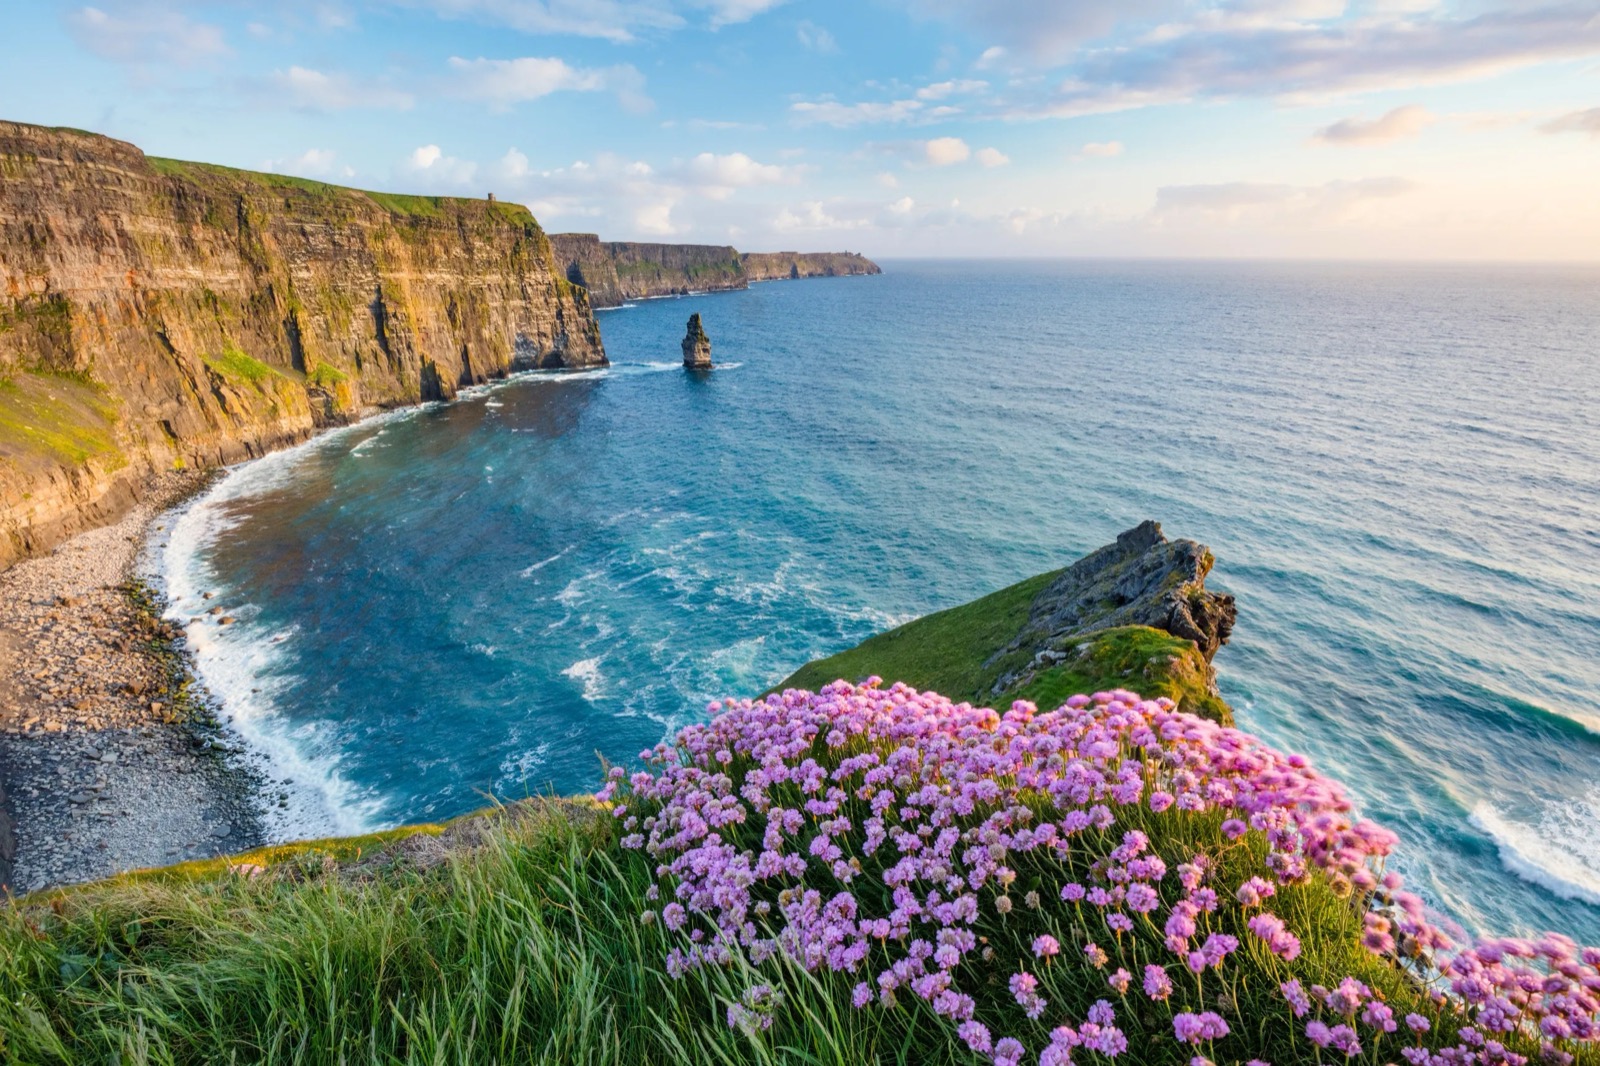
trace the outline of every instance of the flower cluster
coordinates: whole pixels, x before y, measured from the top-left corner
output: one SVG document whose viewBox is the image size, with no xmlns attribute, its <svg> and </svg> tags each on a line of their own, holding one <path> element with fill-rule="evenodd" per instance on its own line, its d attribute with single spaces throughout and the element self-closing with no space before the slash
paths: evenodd
<svg viewBox="0 0 1600 1066">
<path fill-rule="evenodd" d="M 910 995 L 947 1019 L 967 1048 L 1007 1066 L 1034 1054 L 1042 1066 L 1123 1055 L 1129 1043 L 1110 998 L 1083 1007 L 1082 981 L 1054 980 L 1059 969 L 1095 973 L 1101 993 L 1170 1011 L 1170 1039 L 1198 1047 L 1228 1038 L 1230 1024 L 1210 1007 L 1227 1000 L 1230 972 L 1247 965 L 1277 973 L 1296 1039 L 1343 1057 L 1390 1039 L 1413 1064 L 1507 1063 L 1532 1040 L 1554 1059 L 1597 1037 L 1597 958 L 1563 940 L 1499 941 L 1456 954 L 1444 965 L 1450 991 L 1418 1002 L 1438 1019 L 1451 1010 L 1462 1044 L 1424 1049 L 1429 1018 L 1413 1013 L 1403 1033 L 1383 997 L 1352 976 L 1330 989 L 1289 980 L 1304 937 L 1268 906 L 1314 878 L 1355 909 L 1369 951 L 1425 980 L 1442 975 L 1431 960 L 1450 945 L 1383 863 L 1396 838 L 1355 816 L 1342 788 L 1314 772 L 1302 757 L 1279 753 L 1247 735 L 1122 691 L 1075 697 L 1054 711 L 1018 701 L 1004 714 L 874 680 L 710 706 L 711 719 L 642 754 L 647 769 L 614 776 L 600 795 L 623 825 L 622 844 L 651 858 L 665 902 L 643 918 L 661 923 L 673 941 L 665 963 L 673 975 L 741 960 L 758 967 L 781 954 L 812 970 L 852 975 L 856 1008 L 891 1007 Z M 774 995 L 760 984 L 728 1010 L 729 1023 L 754 1034 L 770 1024 Z M 1003 1003 L 981 990 L 994 974 L 1005 974 Z"/>
</svg>

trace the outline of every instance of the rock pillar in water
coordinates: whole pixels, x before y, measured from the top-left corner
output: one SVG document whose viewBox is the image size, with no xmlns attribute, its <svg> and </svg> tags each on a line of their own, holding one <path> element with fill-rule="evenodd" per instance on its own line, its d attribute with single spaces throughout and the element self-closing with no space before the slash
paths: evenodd
<svg viewBox="0 0 1600 1066">
<path fill-rule="evenodd" d="M 706 370 L 712 368 L 711 353 L 711 343 L 703 328 L 700 313 L 694 313 L 689 319 L 685 338 L 682 342 L 683 364 L 686 369 L 695 370 Z"/>
</svg>

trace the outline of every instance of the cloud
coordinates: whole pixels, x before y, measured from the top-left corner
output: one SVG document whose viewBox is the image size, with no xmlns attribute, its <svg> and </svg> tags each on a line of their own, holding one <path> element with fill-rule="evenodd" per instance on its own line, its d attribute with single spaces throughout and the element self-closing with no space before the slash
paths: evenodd
<svg viewBox="0 0 1600 1066">
<path fill-rule="evenodd" d="M 1241 181 L 1228 183 L 1162 186 L 1158 190 L 1152 215 L 1156 217 L 1196 216 L 1235 221 L 1247 214 L 1258 210 L 1291 211 L 1298 214 L 1331 217 L 1363 201 L 1395 198 L 1414 191 L 1417 187 L 1413 182 L 1398 176 L 1334 182 L 1316 186 Z"/>
<path fill-rule="evenodd" d="M 1006 0 L 899 0 L 899 4 L 916 16 L 952 22 L 999 43 L 985 52 L 979 63 L 992 63 L 1008 52 L 1021 54 L 1044 63 L 1058 62 L 1069 57 L 1080 43 L 1105 35 L 1121 22 L 1146 19 L 1184 10 L 1180 0 Z"/>
<path fill-rule="evenodd" d="M 656 236 L 669 236 L 677 234 L 679 230 L 672 220 L 671 213 L 675 205 L 671 200 L 662 200 L 640 206 L 634 213 L 634 222 L 640 232 Z"/>
<path fill-rule="evenodd" d="M 952 95 L 978 92 L 988 88 L 989 83 L 981 80 L 964 79 L 945 81 L 928 85 L 916 91 L 915 95 L 917 99 L 927 101 L 940 100 Z"/>
<path fill-rule="evenodd" d="M 834 231 L 857 229 L 870 225 L 870 219 L 862 217 L 850 218 L 833 215 L 823 201 L 807 201 L 798 205 L 782 207 L 772 222 L 773 229 L 780 233 L 827 230 Z"/>
<path fill-rule="evenodd" d="M 682 29 L 688 21 L 679 9 L 709 13 L 708 25 L 713 29 L 744 22 L 783 4 L 785 0 L 668 0 L 392 0 L 399 5 L 428 9 L 445 18 L 463 18 L 515 30 L 532 35 L 570 35 L 598 38 L 621 43 L 634 41 L 641 35 Z"/>
<path fill-rule="evenodd" d="M 998 65 L 1008 54 L 1006 48 L 997 45 L 985 49 L 974 64 L 975 69 L 984 70 Z"/>
<path fill-rule="evenodd" d="M 848 105 L 829 100 L 813 102 L 803 101 L 792 104 L 790 111 L 798 125 L 824 124 L 842 128 L 864 124 L 906 122 L 918 117 L 924 110 L 923 101 L 909 99 L 884 102 L 865 102 Z"/>
<path fill-rule="evenodd" d="M 613 92 L 625 109 L 638 113 L 651 109 L 654 105 L 644 93 L 644 77 L 636 68 L 626 64 L 603 68 L 574 68 L 559 58 L 526 57 L 506 60 L 481 58 L 469 60 L 453 56 L 448 62 L 454 78 L 452 93 L 463 98 L 484 101 L 500 111 L 518 103 L 533 101 L 556 92 Z"/>
<path fill-rule="evenodd" d="M 796 36 L 802 47 L 820 54 L 837 54 L 839 50 L 836 40 L 828 30 L 808 20 L 804 20 L 796 25 Z"/>
<path fill-rule="evenodd" d="M 1328 22 L 1292 21 L 1246 29 L 1199 20 L 1167 28 L 1165 33 L 1131 47 L 1097 49 L 1084 54 L 1046 98 L 1017 104 L 1005 113 L 1012 118 L 1068 117 L 1209 98 L 1268 97 L 1307 102 L 1341 94 L 1469 80 L 1539 63 L 1600 54 L 1600 21 L 1588 5 L 1524 0 L 1465 19 L 1438 13 L 1385 15 Z"/>
<path fill-rule="evenodd" d="M 1540 125 L 1539 129 L 1545 133 L 1581 132 L 1600 138 L 1600 107 L 1597 107 L 1564 115 Z"/>
<path fill-rule="evenodd" d="M 599 38 L 621 43 L 635 40 L 641 32 L 675 30 L 685 25 L 685 20 L 663 0 L 397 0 L 406 6 L 421 7 L 447 18 L 466 18 L 531 34 L 562 34 Z"/>
<path fill-rule="evenodd" d="M 1120 156 L 1125 152 L 1125 145 L 1119 141 L 1110 141 L 1108 142 L 1092 142 L 1084 144 L 1080 150 L 1080 156 L 1094 158 L 1110 158 Z"/>
<path fill-rule="evenodd" d="M 768 185 L 788 184 L 798 180 L 800 169 L 760 163 L 744 153 L 737 152 L 725 155 L 704 152 L 696 156 L 682 167 L 682 176 L 694 186 L 697 193 L 712 199 L 727 199 L 736 189 Z"/>
<path fill-rule="evenodd" d="M 1011 162 L 1010 158 L 994 147 L 985 147 L 975 153 L 976 160 L 985 168 L 994 168 L 1007 165 Z"/>
<path fill-rule="evenodd" d="M 332 176 L 353 177 L 355 172 L 350 167 L 336 168 L 336 152 L 328 149 L 311 148 L 297 156 L 285 159 L 268 160 L 261 166 L 264 171 L 290 174 L 302 177 L 319 178 Z"/>
<path fill-rule="evenodd" d="M 931 166 L 942 167 L 964 162 L 972 156 L 971 148 L 960 138 L 952 137 L 940 137 L 923 142 L 922 148 L 924 158 Z"/>
<path fill-rule="evenodd" d="M 1407 105 L 1395 108 L 1375 119 L 1346 118 L 1318 130 L 1313 139 L 1320 143 L 1334 145 L 1366 145 L 1379 144 L 1414 137 L 1437 119 L 1427 109 L 1419 105 Z"/>
<path fill-rule="evenodd" d="M 438 145 L 430 144 L 416 148 L 406 160 L 401 169 L 410 179 L 420 182 L 426 189 L 451 191 L 472 183 L 479 170 L 476 163 L 445 155 Z"/>
<path fill-rule="evenodd" d="M 335 111 L 351 109 L 384 109 L 405 110 L 413 106 L 414 98 L 410 93 L 377 81 L 361 81 L 342 73 L 327 73 L 313 69 L 294 66 L 285 71 L 274 71 L 267 80 L 271 88 L 292 107 L 320 111 Z"/>
<path fill-rule="evenodd" d="M 704 9 L 709 9 L 711 13 L 710 28 L 716 29 L 729 25 L 746 22 L 767 11 L 782 5 L 787 0 L 687 0 L 693 7 Z"/>
<path fill-rule="evenodd" d="M 232 54 L 222 30 L 216 26 L 192 21 L 180 12 L 152 5 L 129 8 L 124 14 L 114 14 L 93 6 L 85 6 L 69 14 L 65 20 L 70 34 L 80 46 L 104 59 L 139 66 L 167 65 L 187 68 L 212 62 Z"/>
</svg>

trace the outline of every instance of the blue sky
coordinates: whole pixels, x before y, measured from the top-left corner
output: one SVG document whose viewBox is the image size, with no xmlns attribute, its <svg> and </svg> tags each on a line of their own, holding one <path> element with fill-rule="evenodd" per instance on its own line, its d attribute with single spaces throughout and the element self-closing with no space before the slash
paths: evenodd
<svg viewBox="0 0 1600 1066">
<path fill-rule="evenodd" d="M 0 52 L 0 118 L 90 128 L 132 141 L 149 152 L 400 191 L 497 196 L 528 203 L 550 231 L 596 231 L 611 239 L 729 242 L 745 249 L 852 249 L 875 255 L 1159 255 L 1478 259 L 1600 259 L 1600 0 L 1207 0 L 1004 0 L 217 0 L 98 0 L 93 4 L 26 0 L 10 10 Z"/>
</svg>

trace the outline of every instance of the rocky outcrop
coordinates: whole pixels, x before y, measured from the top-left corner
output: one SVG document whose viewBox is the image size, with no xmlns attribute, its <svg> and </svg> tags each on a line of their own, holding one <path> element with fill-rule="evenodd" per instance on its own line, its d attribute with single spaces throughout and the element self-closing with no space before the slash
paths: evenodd
<svg viewBox="0 0 1600 1066">
<path fill-rule="evenodd" d="M 688 320 L 686 336 L 682 342 L 683 366 L 690 370 L 708 370 L 712 368 L 711 353 L 711 343 L 703 327 L 700 314 L 695 312 Z"/>
<path fill-rule="evenodd" d="M 604 366 L 605 355 L 586 292 L 558 270 L 549 239 L 526 209 L 504 203 L 368 193 L 293 178 L 150 158 L 131 145 L 87 133 L 0 122 L 0 565 L 125 512 L 152 470 L 210 466 L 255 456 L 370 409 L 452 397 L 458 388 L 525 368 Z"/>
<path fill-rule="evenodd" d="M 1229 638 L 1238 613 L 1233 596 L 1205 589 L 1205 580 L 1215 561 L 1209 548 L 1190 540 L 1168 541 L 1157 522 L 1147 521 L 1062 571 L 1034 598 L 1020 634 L 994 656 L 994 661 L 1016 658 L 1018 651 L 1032 653 L 1025 666 L 1007 671 L 995 682 L 994 692 L 1026 687 L 1031 677 L 1091 648 L 1094 635 L 1128 627 L 1148 627 L 1193 643 L 1207 667 L 1218 650 Z M 1213 670 L 1205 680 L 1212 694 L 1217 696 Z"/>
<path fill-rule="evenodd" d="M 587 289 L 594 308 L 614 308 L 636 299 L 744 289 L 753 281 L 882 273 L 878 266 L 857 253 L 740 253 L 730 246 L 604 242 L 595 234 L 555 234 L 549 238 L 568 281 Z"/>
<path fill-rule="evenodd" d="M 742 258 L 746 276 L 751 283 L 775 280 L 790 280 L 807 278 L 867 275 L 876 275 L 882 272 L 878 265 L 858 253 L 812 253 L 779 252 L 775 253 L 747 253 Z"/>
</svg>

